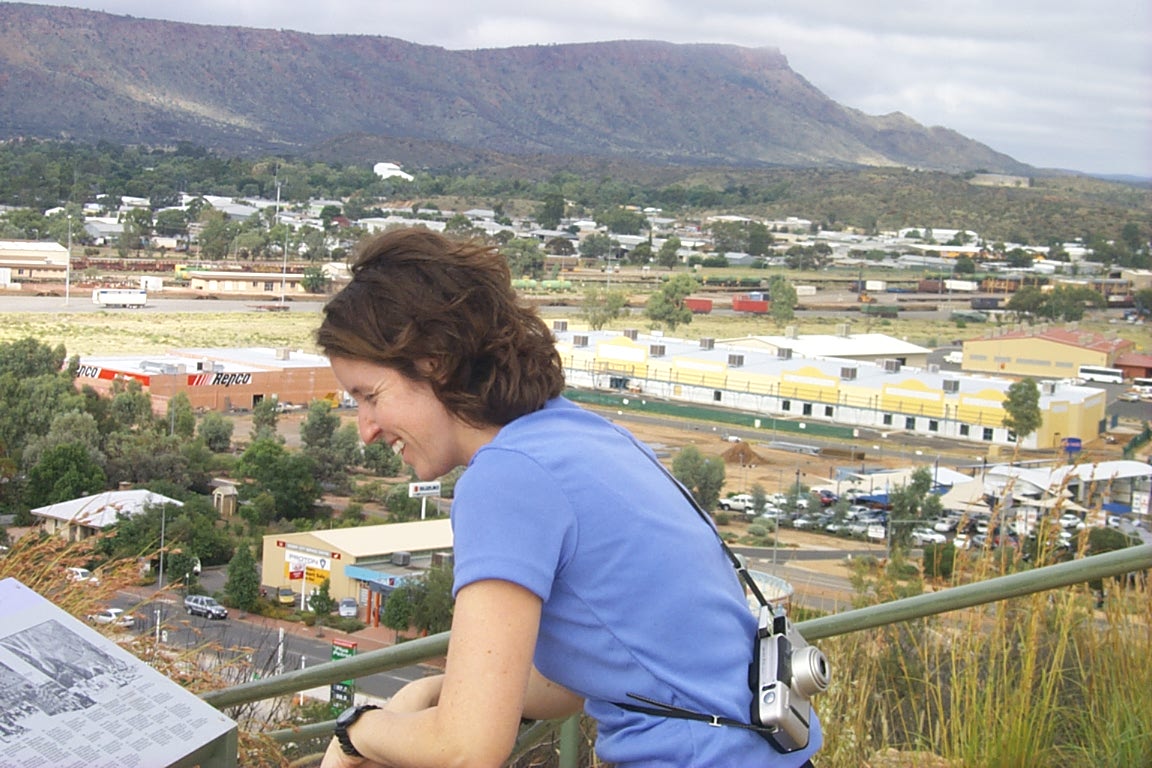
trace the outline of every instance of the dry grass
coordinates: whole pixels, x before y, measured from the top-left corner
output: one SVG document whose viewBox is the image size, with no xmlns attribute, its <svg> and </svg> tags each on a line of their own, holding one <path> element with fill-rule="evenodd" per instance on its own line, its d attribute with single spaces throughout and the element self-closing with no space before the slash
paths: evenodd
<svg viewBox="0 0 1152 768">
<path fill-rule="evenodd" d="M 30 337 L 51 345 L 64 344 L 68 355 L 155 354 L 178 348 L 199 347 L 223 348 L 257 346 L 285 346 L 310 351 L 315 349 L 313 334 L 320 321 L 319 313 L 266 313 L 239 311 L 172 313 L 146 311 L 142 312 L 25 313 L 0 313 L 0 344 Z"/>
</svg>

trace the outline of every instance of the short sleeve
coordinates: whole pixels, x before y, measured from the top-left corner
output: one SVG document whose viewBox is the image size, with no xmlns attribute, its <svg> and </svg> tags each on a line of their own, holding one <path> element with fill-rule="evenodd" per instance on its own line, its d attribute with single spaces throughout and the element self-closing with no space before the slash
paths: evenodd
<svg viewBox="0 0 1152 768">
<path fill-rule="evenodd" d="M 517 451 L 487 447 L 480 450 L 457 484 L 451 512 L 454 543 L 454 594 L 469 583 L 486 579 L 500 579 L 521 585 L 547 602 L 556 575 L 574 544 L 575 528 L 570 505 L 547 470 L 531 458 Z"/>
</svg>

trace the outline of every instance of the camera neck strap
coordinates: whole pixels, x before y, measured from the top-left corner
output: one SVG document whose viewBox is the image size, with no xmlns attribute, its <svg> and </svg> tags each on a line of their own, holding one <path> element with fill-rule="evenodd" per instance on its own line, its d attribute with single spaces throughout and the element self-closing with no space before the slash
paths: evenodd
<svg viewBox="0 0 1152 768">
<path fill-rule="evenodd" d="M 679 480 L 652 454 L 641 446 L 633 436 L 633 440 L 641 450 L 672 482 L 680 491 L 692 507 L 714 533 L 727 557 L 751 593 L 762 607 L 770 607 L 769 603 L 749 572 L 745 563 L 729 547 L 714 524 L 710 516 L 702 507 L 685 485 Z"/>
</svg>

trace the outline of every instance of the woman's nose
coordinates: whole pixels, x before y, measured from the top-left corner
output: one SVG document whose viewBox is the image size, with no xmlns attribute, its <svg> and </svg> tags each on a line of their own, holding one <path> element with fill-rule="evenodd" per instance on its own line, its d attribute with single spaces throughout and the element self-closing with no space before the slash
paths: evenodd
<svg viewBox="0 0 1152 768">
<path fill-rule="evenodd" d="M 358 415 L 358 426 L 360 437 L 365 445 L 370 444 L 379 438 L 382 430 L 366 412 L 362 406 Z"/>
</svg>

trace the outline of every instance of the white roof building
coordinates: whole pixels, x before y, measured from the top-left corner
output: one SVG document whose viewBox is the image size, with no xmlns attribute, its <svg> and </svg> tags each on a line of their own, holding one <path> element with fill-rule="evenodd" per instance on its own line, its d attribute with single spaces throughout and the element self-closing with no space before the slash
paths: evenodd
<svg viewBox="0 0 1152 768">
<path fill-rule="evenodd" d="M 63 536 L 70 541 L 80 541 L 115 523 L 122 517 L 130 517 L 140 514 L 149 506 L 168 504 L 183 506 L 182 502 L 145 489 L 110 491 L 45 506 L 31 510 L 32 516 L 40 519 L 45 532 Z"/>
</svg>

